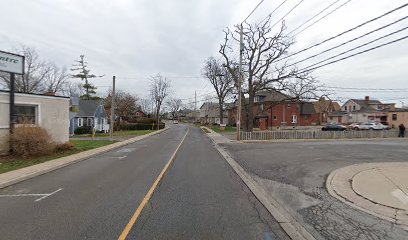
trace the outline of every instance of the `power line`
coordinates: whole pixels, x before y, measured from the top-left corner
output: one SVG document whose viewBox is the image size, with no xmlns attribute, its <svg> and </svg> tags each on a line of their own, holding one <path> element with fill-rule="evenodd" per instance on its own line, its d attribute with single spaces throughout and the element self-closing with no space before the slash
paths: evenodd
<svg viewBox="0 0 408 240">
<path fill-rule="evenodd" d="M 281 4 L 277 6 L 274 10 L 267 15 L 260 23 L 264 22 L 265 20 L 271 16 L 272 16 L 272 14 L 280 8 L 284 3 L 288 1 L 289 0 L 284 0 Z"/>
<path fill-rule="evenodd" d="M 242 22 L 242 23 L 246 21 L 256 10 L 264 1 L 265 0 L 261 0 L 257 5 L 250 13 Z"/>
<path fill-rule="evenodd" d="M 393 91 L 385 90 L 347 90 L 337 89 L 334 91 L 339 92 L 373 92 L 377 93 L 386 92 L 408 92 L 408 90 L 391 90 Z M 326 89 L 323 88 L 318 90 L 322 91 L 328 91 L 331 89 L 327 89 Z"/>
<path fill-rule="evenodd" d="M 404 36 L 404 37 L 388 42 L 362 51 L 356 53 L 339 59 L 335 60 L 319 66 L 308 69 L 308 67 L 301 69 L 299 73 L 303 73 L 307 72 L 323 67 L 337 62 L 342 61 L 355 56 L 371 51 L 388 45 L 401 41 L 407 38 L 408 38 L 408 36 Z"/>
<path fill-rule="evenodd" d="M 289 65 L 287 67 L 292 66 L 310 59 L 318 56 L 322 54 L 330 51 L 345 45 L 359 39 L 369 35 L 373 33 L 386 28 L 390 26 L 408 18 L 408 16 L 406 16 L 393 22 L 376 29 L 373 30 L 357 37 L 350 40 L 342 43 L 338 45 L 323 51 L 317 54 L 315 54 L 306 58 L 296 62 Z"/>
<path fill-rule="evenodd" d="M 305 22 L 297 27 L 287 34 L 288 35 L 289 35 L 306 24 L 322 13 L 332 6 L 333 5 L 340 1 L 341 0 L 335 0 L 334 2 L 330 4 L 318 13 L 314 15 L 314 16 L 310 18 Z"/>
<path fill-rule="evenodd" d="M 356 26 L 341 33 L 322 41 L 309 47 L 303 49 L 294 53 L 288 55 L 277 60 L 276 62 L 283 60 L 298 54 L 313 48 L 339 37 L 345 34 L 355 30 L 363 26 L 375 21 L 392 13 L 408 6 L 408 3 L 398 7 L 379 16 L 362 23 Z"/>
<path fill-rule="evenodd" d="M 402 31 L 406 30 L 408 27 L 408 26 L 406 27 L 393 32 L 380 37 L 365 43 L 338 54 L 323 60 L 308 66 L 308 67 L 305 68 L 309 68 L 317 65 L 321 63 L 325 62 L 329 60 L 340 56 L 355 50 L 368 45 L 375 42 L 387 37 L 391 36 Z"/>
<path fill-rule="evenodd" d="M 347 1 L 330 12 L 314 22 L 294 35 L 292 36 L 294 37 L 303 32 L 307 29 L 319 22 L 333 13 L 347 4 L 351 1 L 353 0 L 349 0 Z"/>
<path fill-rule="evenodd" d="M 274 24 L 270 27 L 271 29 L 276 25 L 279 23 L 287 16 L 302 3 L 304 0 L 300 0 L 299 3 L 298 3 L 290 10 L 280 19 Z"/>
<path fill-rule="evenodd" d="M 400 90 L 408 90 L 408 88 L 400 88 L 396 89 L 390 88 L 365 88 L 349 87 L 345 87 L 329 86 L 324 86 L 325 88 L 342 89 L 347 89 L 364 90 L 385 90 L 389 91 Z"/>
</svg>

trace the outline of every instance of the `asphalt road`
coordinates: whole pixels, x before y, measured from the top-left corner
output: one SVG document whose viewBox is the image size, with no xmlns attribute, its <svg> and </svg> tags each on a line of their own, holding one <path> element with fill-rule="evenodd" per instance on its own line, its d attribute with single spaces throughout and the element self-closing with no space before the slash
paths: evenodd
<svg viewBox="0 0 408 240">
<path fill-rule="evenodd" d="M 171 129 L 163 133 L 81 162 L 0 190 L 0 239 L 117 239 L 142 200 L 186 133 L 188 127 L 183 125 L 174 125 Z M 132 229 L 127 239 L 287 239 L 286 235 L 258 201 L 254 197 L 212 146 L 210 141 L 198 128 L 190 127 L 189 134 L 152 198 Z"/>
<path fill-rule="evenodd" d="M 236 161 L 254 177 L 259 184 L 265 188 L 270 195 L 284 206 L 285 210 L 293 216 L 317 239 L 343 240 L 366 239 L 391 240 L 408 239 L 408 232 L 403 230 L 388 222 L 346 205 L 329 195 L 325 187 L 325 182 L 329 173 L 335 169 L 357 163 L 407 161 L 408 151 L 408 141 L 388 140 L 375 140 L 371 141 L 332 141 L 285 143 L 265 143 L 229 144 L 223 145 L 233 156 Z"/>
</svg>

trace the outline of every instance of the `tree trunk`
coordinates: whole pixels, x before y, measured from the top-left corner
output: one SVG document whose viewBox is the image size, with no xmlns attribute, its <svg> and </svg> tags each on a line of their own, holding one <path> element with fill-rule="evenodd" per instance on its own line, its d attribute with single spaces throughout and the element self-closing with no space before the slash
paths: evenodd
<svg viewBox="0 0 408 240">
<path fill-rule="evenodd" d="M 222 102 L 219 102 L 219 113 L 220 121 L 220 125 L 223 124 L 223 109 Z"/>
<path fill-rule="evenodd" d="M 253 91 L 249 91 L 249 98 L 247 112 L 247 131 L 252 132 L 253 130 L 254 114 L 253 115 L 254 99 L 254 93 Z"/>
<path fill-rule="evenodd" d="M 157 130 L 160 130 L 159 119 L 159 115 L 160 107 L 158 104 L 156 111 L 156 116 Z"/>
</svg>

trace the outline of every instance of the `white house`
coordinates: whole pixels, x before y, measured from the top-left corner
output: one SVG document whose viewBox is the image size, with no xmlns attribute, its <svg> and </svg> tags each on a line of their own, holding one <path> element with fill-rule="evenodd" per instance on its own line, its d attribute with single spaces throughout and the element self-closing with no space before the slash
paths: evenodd
<svg viewBox="0 0 408 240">
<path fill-rule="evenodd" d="M 220 124 L 220 116 L 219 105 L 216 103 L 208 102 L 204 102 L 200 108 L 200 120 L 201 124 Z M 227 113 L 228 112 L 224 110 L 223 115 L 223 122 L 224 124 L 228 123 Z"/>
<path fill-rule="evenodd" d="M 363 122 L 376 121 L 384 123 L 388 123 L 388 112 L 395 109 L 395 103 L 383 103 L 377 100 L 371 100 L 369 96 L 367 96 L 363 99 L 350 99 L 344 103 L 341 107 L 340 112 L 335 112 L 329 115 L 330 121 L 335 121 L 342 120 L 338 122 L 347 124 L 355 122 Z"/>
</svg>

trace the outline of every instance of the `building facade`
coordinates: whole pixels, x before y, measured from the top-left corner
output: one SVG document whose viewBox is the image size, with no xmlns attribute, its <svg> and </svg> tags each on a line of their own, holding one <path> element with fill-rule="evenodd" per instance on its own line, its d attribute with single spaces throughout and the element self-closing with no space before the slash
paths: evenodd
<svg viewBox="0 0 408 240">
<path fill-rule="evenodd" d="M 56 143 L 63 143 L 69 141 L 69 98 L 36 94 L 16 93 L 15 95 L 16 123 L 15 127 L 18 127 L 22 125 L 27 125 L 38 126 L 46 129 Z M 0 90 L 0 152 L 7 152 L 9 149 L 10 115 L 10 111 L 9 92 L 7 91 Z"/>
</svg>

